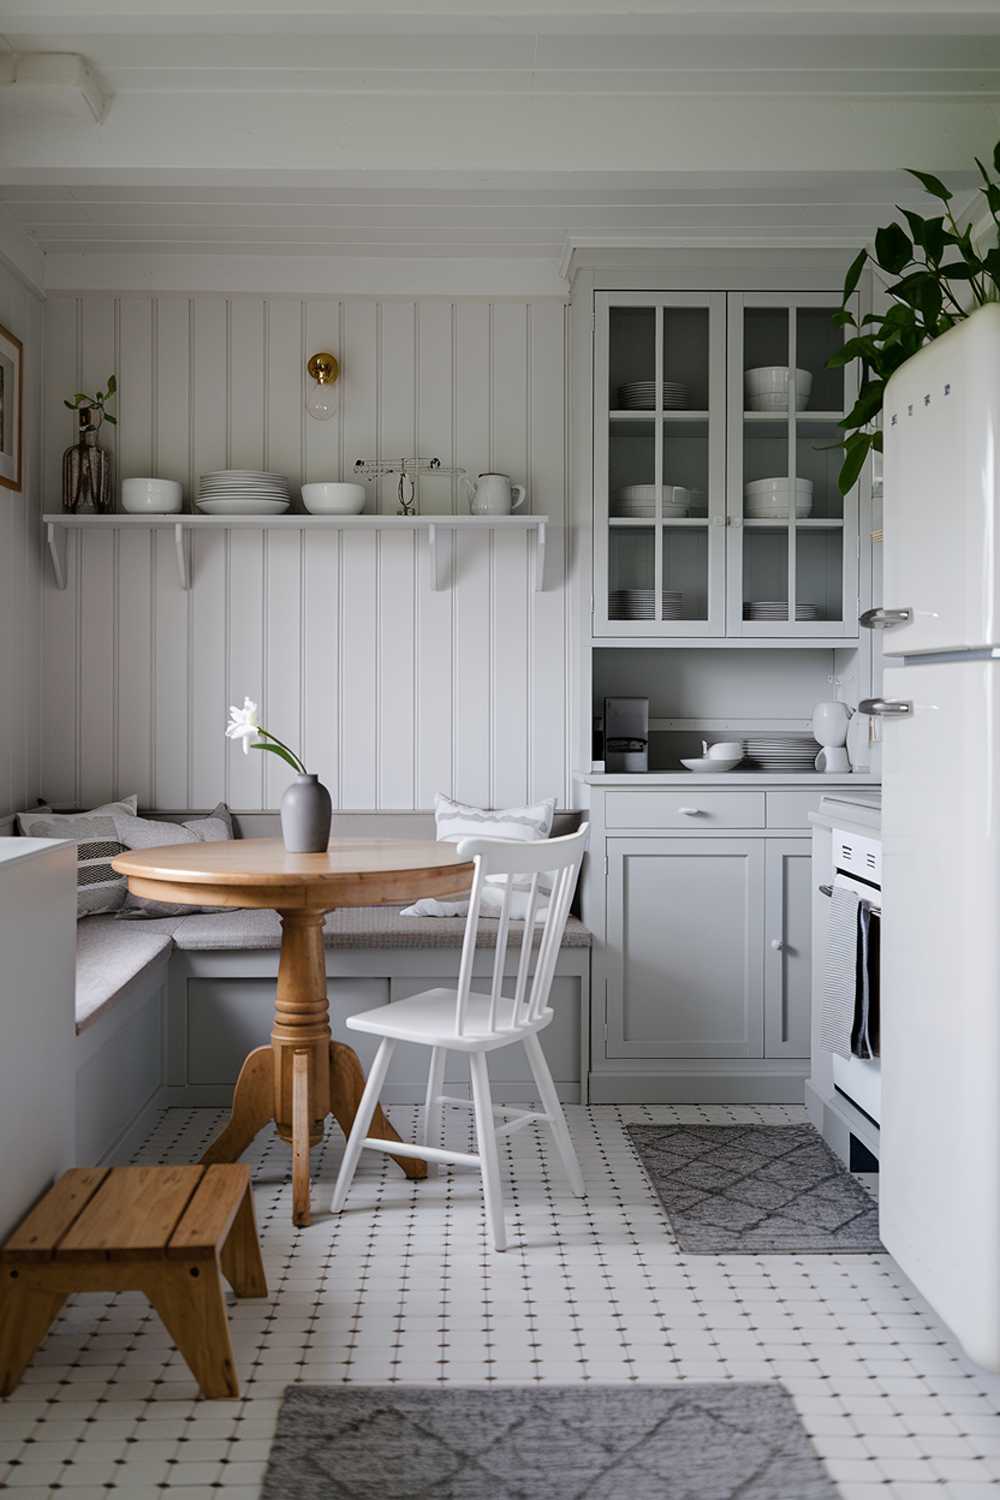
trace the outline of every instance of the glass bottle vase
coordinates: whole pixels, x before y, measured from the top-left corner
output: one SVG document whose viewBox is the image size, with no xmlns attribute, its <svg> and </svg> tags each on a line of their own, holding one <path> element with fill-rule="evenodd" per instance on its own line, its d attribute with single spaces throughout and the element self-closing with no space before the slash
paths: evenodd
<svg viewBox="0 0 1000 1500">
<path fill-rule="evenodd" d="M 111 455 L 97 443 L 98 428 L 92 422 L 92 414 L 86 407 L 79 410 L 80 432 L 77 442 L 66 450 L 63 457 L 63 509 L 73 513 L 82 512 L 109 513 L 113 508 Z"/>
</svg>

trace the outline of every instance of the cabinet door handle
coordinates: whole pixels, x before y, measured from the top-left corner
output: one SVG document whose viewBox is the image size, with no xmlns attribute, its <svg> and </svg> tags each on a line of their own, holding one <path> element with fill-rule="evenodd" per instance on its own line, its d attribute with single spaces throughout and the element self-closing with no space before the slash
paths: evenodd
<svg viewBox="0 0 1000 1500">
<path fill-rule="evenodd" d="M 889 700 L 879 697 L 862 699 L 858 706 L 858 711 L 863 714 L 877 717 L 890 718 L 902 718 L 911 715 L 913 708 L 912 702 L 904 700 Z"/>
<path fill-rule="evenodd" d="M 784 946 L 784 941 L 778 937 L 771 940 L 770 945 L 772 949 L 777 952 L 783 950 Z"/>
<path fill-rule="evenodd" d="M 864 628 L 872 630 L 890 628 L 894 626 L 910 623 L 913 617 L 913 612 L 909 607 L 895 608 L 875 607 L 862 613 L 859 619 L 859 624 Z"/>
<path fill-rule="evenodd" d="M 703 815 L 703 810 L 696 807 L 691 807 L 683 806 L 678 808 L 679 813 L 686 816 L 699 816 Z"/>
</svg>

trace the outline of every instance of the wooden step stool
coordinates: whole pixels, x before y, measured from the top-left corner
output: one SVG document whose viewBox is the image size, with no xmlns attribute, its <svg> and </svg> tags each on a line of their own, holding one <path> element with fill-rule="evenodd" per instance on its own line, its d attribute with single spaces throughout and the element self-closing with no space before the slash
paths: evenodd
<svg viewBox="0 0 1000 1500">
<path fill-rule="evenodd" d="M 61 1177 L 27 1215 L 0 1250 L 0 1396 L 12 1392 L 70 1293 L 142 1291 L 156 1310 L 207 1398 L 237 1398 L 239 1391 L 221 1281 L 223 1275 L 238 1297 L 266 1297 L 267 1289 L 256 1230 L 249 1170 L 244 1164 L 206 1166 L 152 1166 L 70 1170 Z"/>
</svg>

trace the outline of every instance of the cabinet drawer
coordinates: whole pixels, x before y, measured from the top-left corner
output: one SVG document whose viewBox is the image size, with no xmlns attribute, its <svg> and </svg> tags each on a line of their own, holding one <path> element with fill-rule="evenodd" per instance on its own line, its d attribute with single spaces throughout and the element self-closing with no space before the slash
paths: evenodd
<svg viewBox="0 0 1000 1500">
<path fill-rule="evenodd" d="M 767 827 L 798 828 L 809 828 L 808 814 L 817 810 L 824 790 L 818 787 L 813 790 L 789 791 L 767 791 Z"/>
<path fill-rule="evenodd" d="M 753 791 L 715 792 L 693 785 L 683 791 L 612 791 L 607 794 L 605 806 L 606 824 L 609 829 L 681 828 L 693 832 L 706 827 L 731 828 L 764 827 L 765 794 Z"/>
</svg>

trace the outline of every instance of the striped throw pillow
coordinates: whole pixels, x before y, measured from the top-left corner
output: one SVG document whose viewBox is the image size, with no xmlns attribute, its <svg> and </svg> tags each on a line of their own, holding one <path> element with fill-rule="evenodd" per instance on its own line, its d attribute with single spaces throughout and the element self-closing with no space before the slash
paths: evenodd
<svg viewBox="0 0 1000 1500">
<path fill-rule="evenodd" d="M 114 818 L 109 816 L 52 815 L 31 818 L 30 837 L 76 841 L 77 848 L 77 915 L 81 917 L 118 911 L 124 903 L 127 891 L 126 879 L 112 870 L 111 861 L 127 849 L 118 835 Z"/>
</svg>

